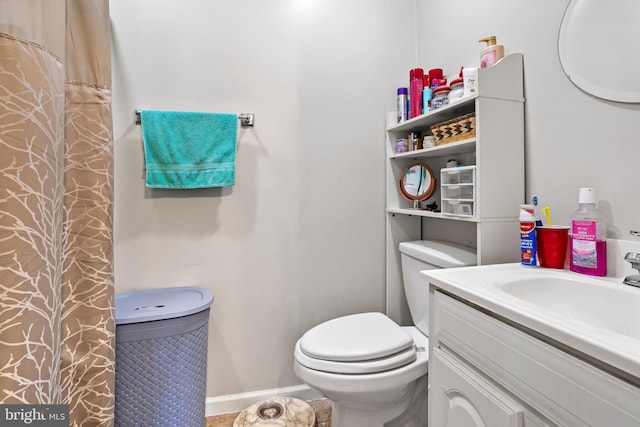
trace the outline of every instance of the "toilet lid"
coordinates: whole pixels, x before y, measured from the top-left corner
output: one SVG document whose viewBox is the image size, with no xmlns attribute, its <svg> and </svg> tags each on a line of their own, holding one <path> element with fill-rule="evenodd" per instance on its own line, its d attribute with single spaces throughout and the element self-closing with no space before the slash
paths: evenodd
<svg viewBox="0 0 640 427">
<path fill-rule="evenodd" d="M 330 320 L 315 327 L 306 332 L 299 341 L 300 352 L 308 359 L 306 364 L 313 363 L 314 358 L 322 366 L 334 365 L 326 362 L 338 362 L 342 364 L 348 362 L 354 365 L 354 369 L 364 372 L 374 372 L 399 366 L 412 362 L 415 358 L 415 352 L 412 337 L 393 321 L 381 313 L 372 312 L 346 316 Z"/>
<path fill-rule="evenodd" d="M 338 374 L 357 374 L 357 375 L 378 373 L 396 369 L 414 362 L 417 358 L 416 349 L 412 346 L 400 352 L 390 356 L 371 360 L 347 362 L 340 362 L 327 360 L 317 359 L 307 356 L 300 348 L 300 340 L 298 340 L 294 351 L 294 355 L 296 362 L 305 367 L 317 371 Z"/>
</svg>

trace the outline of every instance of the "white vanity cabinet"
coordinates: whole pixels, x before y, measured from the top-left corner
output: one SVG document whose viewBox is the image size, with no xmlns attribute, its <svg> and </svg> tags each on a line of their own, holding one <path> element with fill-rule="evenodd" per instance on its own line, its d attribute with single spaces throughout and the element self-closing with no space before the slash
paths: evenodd
<svg viewBox="0 0 640 427">
<path fill-rule="evenodd" d="M 640 425 L 640 394 L 638 379 L 616 370 L 591 357 L 509 320 L 431 285 L 429 380 L 429 425 L 441 427 L 556 426 L 632 427 Z"/>
<path fill-rule="evenodd" d="M 520 403 L 507 393 L 492 383 L 466 363 L 450 352 L 442 349 L 435 349 L 431 354 L 432 362 L 430 368 L 430 404 L 431 418 L 428 424 L 446 427 L 479 427 L 488 426 L 521 427 L 525 426 L 524 420 L 525 408 Z M 545 425 L 528 423 L 525 425 Z"/>
<path fill-rule="evenodd" d="M 430 239 L 452 242 L 477 249 L 477 265 L 517 261 L 519 257 L 518 234 L 518 205 L 524 202 L 524 121 L 523 54 L 516 53 L 507 56 L 492 67 L 478 70 L 477 94 L 407 121 L 389 126 L 386 131 L 386 264 L 387 314 L 399 324 L 411 324 L 403 290 L 400 257 L 398 246 L 403 241 Z M 408 137 L 411 132 L 421 132 L 423 136 L 431 133 L 431 126 L 468 115 L 475 114 L 476 131 L 474 137 L 435 147 L 395 154 L 396 140 Z M 436 201 L 442 212 L 413 209 L 413 202 L 404 199 L 399 189 L 399 183 L 407 166 L 417 161 L 427 163 L 437 181 L 436 191 L 430 199 L 421 203 L 422 207 Z M 456 171 L 442 171 L 449 159 L 456 159 L 459 165 L 473 166 L 473 181 L 457 186 L 446 182 L 442 188 L 442 176 Z"/>
</svg>

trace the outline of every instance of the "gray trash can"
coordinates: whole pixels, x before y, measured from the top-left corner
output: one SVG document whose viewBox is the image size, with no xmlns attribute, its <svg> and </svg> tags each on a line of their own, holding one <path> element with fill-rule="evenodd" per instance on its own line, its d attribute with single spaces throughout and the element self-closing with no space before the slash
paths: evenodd
<svg viewBox="0 0 640 427">
<path fill-rule="evenodd" d="M 171 288 L 133 292 L 116 296 L 115 308 L 116 326 L 116 370 L 115 427 L 163 427 L 167 426 L 186 427 L 203 427 L 205 420 L 206 381 L 209 311 L 214 298 L 209 290 L 192 287 Z"/>
</svg>

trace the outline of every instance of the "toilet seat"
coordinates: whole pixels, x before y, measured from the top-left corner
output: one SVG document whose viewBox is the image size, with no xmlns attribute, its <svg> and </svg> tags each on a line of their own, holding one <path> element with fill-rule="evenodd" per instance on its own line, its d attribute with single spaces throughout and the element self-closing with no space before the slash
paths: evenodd
<svg viewBox="0 0 640 427">
<path fill-rule="evenodd" d="M 294 351 L 296 360 L 302 365 L 308 368 L 326 372 L 342 374 L 367 374 L 381 372 L 394 369 L 411 363 L 416 360 L 416 351 L 413 344 L 413 338 L 402 328 L 382 313 L 359 313 L 330 320 L 311 329 L 298 340 Z"/>
</svg>

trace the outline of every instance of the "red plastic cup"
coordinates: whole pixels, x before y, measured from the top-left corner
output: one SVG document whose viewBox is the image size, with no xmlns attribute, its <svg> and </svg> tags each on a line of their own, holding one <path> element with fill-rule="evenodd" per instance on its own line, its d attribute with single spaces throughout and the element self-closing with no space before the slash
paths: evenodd
<svg viewBox="0 0 640 427">
<path fill-rule="evenodd" d="M 564 269 L 568 245 L 568 236 L 569 226 L 553 226 L 547 227 L 539 225 L 536 229 L 537 250 L 539 262 L 541 267 L 549 268 Z"/>
</svg>

